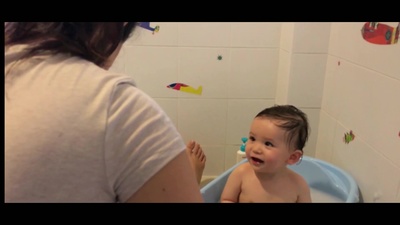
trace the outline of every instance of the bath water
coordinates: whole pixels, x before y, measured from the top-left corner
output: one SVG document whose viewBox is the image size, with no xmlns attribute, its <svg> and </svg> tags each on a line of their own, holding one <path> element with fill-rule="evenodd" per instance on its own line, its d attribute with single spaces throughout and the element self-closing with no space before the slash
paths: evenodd
<svg viewBox="0 0 400 225">
<path fill-rule="evenodd" d="M 345 201 L 335 196 L 330 194 L 314 188 L 310 188 L 312 201 L 314 203 L 341 203 L 345 202 Z"/>
</svg>

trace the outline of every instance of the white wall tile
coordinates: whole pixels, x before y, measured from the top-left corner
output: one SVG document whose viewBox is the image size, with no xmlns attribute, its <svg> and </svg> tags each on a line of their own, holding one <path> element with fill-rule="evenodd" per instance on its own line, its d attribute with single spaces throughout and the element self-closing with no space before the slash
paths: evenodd
<svg viewBox="0 0 400 225">
<path fill-rule="evenodd" d="M 193 139 L 204 145 L 224 145 L 226 136 L 227 100 L 209 99 L 179 99 L 178 110 L 178 128 L 185 140 Z"/>
<path fill-rule="evenodd" d="M 291 60 L 291 54 L 286 51 L 280 49 L 279 54 L 279 64 L 277 80 L 276 95 L 276 103 L 279 104 L 287 104 L 288 100 L 289 84 L 289 80 Z"/>
<path fill-rule="evenodd" d="M 271 22 L 258 22 L 254 23 L 248 22 L 243 22 L 239 23 L 232 23 L 231 44 L 232 47 L 269 47 L 278 48 L 280 44 L 281 23 Z"/>
<path fill-rule="evenodd" d="M 203 87 L 202 98 L 227 98 L 227 83 L 230 65 L 230 50 L 225 48 L 179 48 L 179 73 L 177 82 L 182 82 L 187 84 L 196 88 L 201 85 Z M 182 92 L 178 95 L 180 96 L 189 98 L 192 97 L 199 97 L 195 95 Z M 220 61 L 218 57 L 221 57 Z"/>
<path fill-rule="evenodd" d="M 225 152 L 225 156 L 224 171 L 228 170 L 229 169 L 237 163 L 236 160 L 237 152 L 240 148 L 241 143 L 236 145 L 226 145 Z"/>
<path fill-rule="evenodd" d="M 330 23 L 322 22 L 309 22 L 303 23 L 299 22 L 294 24 L 294 33 L 293 46 L 292 51 L 296 53 L 327 53 L 329 44 L 330 32 Z"/>
<path fill-rule="evenodd" d="M 320 116 L 318 130 L 316 131 L 317 135 L 317 139 L 315 157 L 319 159 L 321 159 L 325 161 L 330 162 L 332 161 L 333 143 L 335 135 L 336 121 L 336 120 L 329 115 L 326 111 L 322 110 L 321 109 Z"/>
<path fill-rule="evenodd" d="M 339 23 L 332 23 L 331 26 L 329 49 L 328 51 L 333 55 L 343 57 L 349 60 L 353 58 L 353 54 L 360 54 L 360 52 L 356 53 L 351 53 L 356 50 L 357 46 L 365 45 L 364 41 L 361 35 L 361 29 L 364 23 L 360 22 L 355 23 L 351 23 L 347 22 L 343 23 L 337 22 Z"/>
<path fill-rule="evenodd" d="M 228 78 L 228 98 L 275 98 L 276 88 L 276 83 L 278 68 L 278 55 L 279 51 L 276 49 L 231 49 L 231 66 L 230 75 Z"/>
<path fill-rule="evenodd" d="M 363 112 L 369 116 L 371 116 L 365 122 L 364 124 L 370 124 L 364 126 L 365 137 L 368 142 L 373 148 L 378 150 L 400 168 L 400 81 L 397 81 L 385 76 L 380 76 L 376 73 L 373 77 L 373 87 L 371 90 L 371 95 L 370 104 L 367 112 Z"/>
<path fill-rule="evenodd" d="M 275 105 L 273 100 L 262 100 L 250 99 L 244 100 L 236 99 L 228 100 L 227 113 L 226 145 L 236 144 L 239 145 L 242 143 L 241 140 L 242 137 L 248 137 L 250 126 L 253 120 L 257 113 L 258 113 L 265 108 Z"/>
<path fill-rule="evenodd" d="M 189 46 L 194 47 L 198 46 L 211 47 L 229 47 L 230 45 L 231 23 L 224 23 L 210 22 L 206 23 L 194 22 L 189 23 L 179 23 L 179 35 L 178 42 L 179 46 Z"/>
<path fill-rule="evenodd" d="M 303 107 L 321 107 L 322 98 L 323 92 L 323 88 L 325 76 L 327 57 L 325 54 L 292 54 L 289 84 L 288 99 L 288 103 Z"/>
<path fill-rule="evenodd" d="M 178 92 L 168 88 L 166 86 L 177 81 L 178 75 L 178 56 L 179 52 L 177 48 L 165 47 L 134 46 L 134 47 L 125 47 L 125 70 L 127 74 L 133 77 L 138 87 L 153 97 L 178 97 Z"/>
<path fill-rule="evenodd" d="M 286 23 L 282 23 L 281 33 L 280 38 L 281 36 L 280 44 L 281 48 L 286 51 L 291 53 L 292 52 L 294 37 L 294 31 L 295 23 L 289 22 L 284 22 Z"/>
<path fill-rule="evenodd" d="M 343 100 L 348 98 L 343 91 L 342 87 L 346 81 L 345 76 L 341 74 L 345 72 L 339 64 L 342 60 L 336 57 L 328 56 L 327 60 L 326 69 L 325 79 L 324 83 L 323 90 L 322 108 L 329 114 L 335 118 L 337 118 L 340 112 L 343 108 Z"/>
<path fill-rule="evenodd" d="M 206 155 L 206 163 L 205 168 L 203 172 L 203 176 L 217 176 L 221 174 L 221 173 L 225 171 L 224 167 L 225 155 L 225 146 L 223 145 L 205 145 L 201 144 L 203 150 Z"/>
</svg>

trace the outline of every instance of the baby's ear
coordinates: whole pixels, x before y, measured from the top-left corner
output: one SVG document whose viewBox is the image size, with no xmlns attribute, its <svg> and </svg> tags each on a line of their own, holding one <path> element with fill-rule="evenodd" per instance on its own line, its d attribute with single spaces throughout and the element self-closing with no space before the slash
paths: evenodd
<svg viewBox="0 0 400 225">
<path fill-rule="evenodd" d="M 296 150 L 292 153 L 291 154 L 288 160 L 287 161 L 288 165 L 292 165 L 300 161 L 301 156 L 302 158 L 303 152 L 300 150 Z"/>
</svg>

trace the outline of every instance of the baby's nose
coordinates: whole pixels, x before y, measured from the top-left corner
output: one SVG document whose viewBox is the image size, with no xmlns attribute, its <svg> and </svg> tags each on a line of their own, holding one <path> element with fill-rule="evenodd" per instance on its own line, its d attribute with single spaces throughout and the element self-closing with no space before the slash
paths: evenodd
<svg viewBox="0 0 400 225">
<path fill-rule="evenodd" d="M 254 153 L 259 154 L 261 153 L 261 150 L 259 146 L 255 146 L 250 150 Z"/>
</svg>

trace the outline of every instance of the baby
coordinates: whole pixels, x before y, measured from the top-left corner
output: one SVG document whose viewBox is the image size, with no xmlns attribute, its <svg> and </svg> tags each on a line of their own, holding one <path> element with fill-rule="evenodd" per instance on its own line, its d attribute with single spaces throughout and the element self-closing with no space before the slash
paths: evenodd
<svg viewBox="0 0 400 225">
<path fill-rule="evenodd" d="M 251 124 L 249 135 L 245 151 L 248 162 L 242 164 L 233 170 L 228 179 L 221 196 L 221 202 L 239 203 L 250 202 L 302 203 L 311 202 L 310 188 L 303 177 L 287 167 L 287 165 L 291 165 L 300 161 L 303 154 L 303 149 L 308 138 L 309 132 L 309 126 L 306 114 L 294 106 L 288 105 L 277 105 L 265 109 L 258 113 Z"/>
</svg>

